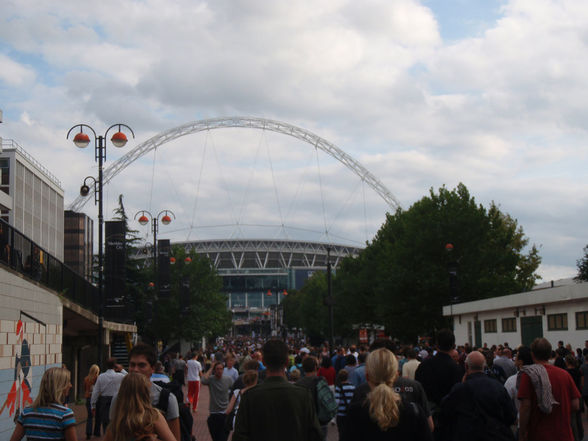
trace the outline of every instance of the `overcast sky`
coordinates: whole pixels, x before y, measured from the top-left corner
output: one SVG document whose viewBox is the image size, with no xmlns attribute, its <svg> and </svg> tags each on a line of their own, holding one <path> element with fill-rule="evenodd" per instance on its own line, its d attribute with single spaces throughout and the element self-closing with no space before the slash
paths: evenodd
<svg viewBox="0 0 588 441">
<path fill-rule="evenodd" d="M 75 123 L 88 123 L 101 133 L 114 122 L 131 125 L 136 135 L 122 151 L 109 146 L 106 167 L 154 135 L 192 121 L 215 117 L 252 116 L 287 122 L 327 139 L 365 166 L 391 191 L 405 209 L 440 185 L 453 188 L 462 181 L 479 203 L 488 206 L 492 200 L 519 222 L 529 239 L 539 247 L 543 262 L 539 273 L 547 280 L 573 276 L 588 239 L 588 152 L 586 138 L 588 123 L 588 2 L 533 0 L 386 0 L 280 1 L 230 0 L 61 1 L 3 0 L 0 10 L 0 108 L 5 112 L 0 137 L 14 139 L 61 180 L 67 205 L 75 199 L 84 176 L 97 174 L 92 151 L 76 149 L 64 136 Z M 150 152 L 121 172 L 105 190 L 106 219 L 111 216 L 118 195 L 123 193 L 130 216 L 141 209 L 174 211 L 177 221 L 161 229 L 160 236 L 180 240 L 214 237 L 275 237 L 361 244 L 371 238 L 391 208 L 350 170 L 308 144 L 277 133 L 248 129 L 226 129 L 190 134 Z M 97 209 L 89 202 L 83 210 L 95 218 Z M 146 227 L 140 230 L 146 240 L 150 240 Z"/>
</svg>

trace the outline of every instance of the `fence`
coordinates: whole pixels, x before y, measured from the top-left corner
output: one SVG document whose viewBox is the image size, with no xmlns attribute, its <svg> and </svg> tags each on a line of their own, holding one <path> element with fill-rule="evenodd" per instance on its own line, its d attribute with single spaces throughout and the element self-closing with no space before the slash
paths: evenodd
<svg viewBox="0 0 588 441">
<path fill-rule="evenodd" d="M 42 285 L 55 291 L 79 305 L 97 314 L 99 313 L 99 295 L 98 288 L 84 277 L 44 250 L 37 244 L 0 218 L 0 262 L 6 265 L 30 279 Z M 104 319 L 112 321 L 130 323 L 134 321 L 130 308 L 129 302 L 125 302 L 125 306 L 113 308 L 104 307 Z"/>
</svg>

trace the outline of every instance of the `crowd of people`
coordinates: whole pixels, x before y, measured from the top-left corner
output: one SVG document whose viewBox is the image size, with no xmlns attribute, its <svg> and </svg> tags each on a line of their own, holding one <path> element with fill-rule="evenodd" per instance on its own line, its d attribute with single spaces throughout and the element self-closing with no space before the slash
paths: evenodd
<svg viewBox="0 0 588 441">
<path fill-rule="evenodd" d="M 555 349 L 545 338 L 538 338 L 529 346 L 510 348 L 508 344 L 492 347 L 473 348 L 468 345 L 455 347 L 455 338 L 451 330 L 439 330 L 435 346 L 423 341 L 420 345 L 400 345 L 389 339 L 376 340 L 369 346 L 311 346 L 303 339 L 255 339 L 248 337 L 219 340 L 216 345 L 186 354 L 169 353 L 160 360 L 151 346 L 139 343 L 130 351 L 128 373 L 113 359 L 107 360 L 106 371 L 100 374 L 98 366 L 92 366 L 85 380 L 88 415 L 86 439 L 104 434 L 106 441 L 191 441 L 195 416 L 201 384 L 209 388 L 209 404 L 207 426 L 213 441 L 226 441 L 232 431 L 232 440 L 326 440 L 329 425 L 336 425 L 340 440 L 413 440 L 459 441 L 464 440 L 579 441 L 584 438 L 582 416 L 588 400 L 588 339 L 584 349 L 575 350 L 559 341 Z M 73 413 L 64 403 L 71 387 L 67 368 L 53 368 L 45 371 L 36 401 L 19 416 L 11 441 L 19 441 L 25 434 L 28 439 L 62 439 L 76 441 Z"/>
</svg>

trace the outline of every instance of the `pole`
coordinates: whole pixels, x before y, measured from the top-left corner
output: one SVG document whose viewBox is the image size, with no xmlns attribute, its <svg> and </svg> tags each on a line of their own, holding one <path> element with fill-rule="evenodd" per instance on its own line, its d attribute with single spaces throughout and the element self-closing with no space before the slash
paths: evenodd
<svg viewBox="0 0 588 441">
<path fill-rule="evenodd" d="M 327 291 L 328 307 L 329 319 L 330 337 L 330 341 L 331 352 L 334 348 L 334 320 L 333 301 L 332 292 L 331 273 L 330 250 L 330 246 L 327 249 L 327 285 L 328 293 Z"/>
<path fill-rule="evenodd" d="M 156 288 L 160 287 L 159 286 L 158 280 L 157 265 L 157 231 L 158 227 L 157 223 L 157 219 L 156 217 L 152 217 L 152 225 L 154 241 L 153 248 L 153 261 L 154 275 L 156 283 Z"/>
<path fill-rule="evenodd" d="M 99 206 L 98 213 L 99 233 L 98 231 L 99 253 L 99 266 L 98 277 L 99 299 L 99 323 L 98 346 L 98 358 L 99 366 L 102 366 L 104 345 L 104 290 L 103 273 L 104 269 L 103 260 L 103 225 L 104 221 L 103 216 L 103 162 L 105 155 L 105 138 L 100 136 L 96 139 L 97 143 L 95 152 L 98 162 L 98 204 Z"/>
</svg>

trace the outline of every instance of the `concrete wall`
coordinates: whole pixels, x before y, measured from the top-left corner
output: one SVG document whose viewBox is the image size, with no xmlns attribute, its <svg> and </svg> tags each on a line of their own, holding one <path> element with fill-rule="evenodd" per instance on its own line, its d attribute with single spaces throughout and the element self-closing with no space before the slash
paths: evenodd
<svg viewBox="0 0 588 441">
<path fill-rule="evenodd" d="M 32 401 L 37 394 L 41 377 L 46 369 L 55 366 L 61 366 L 62 362 L 63 309 L 59 298 L 54 294 L 2 266 L 0 270 L 0 441 L 8 441 L 14 429 L 14 419 L 20 409 Z M 43 324 L 37 322 L 28 316 L 32 316 Z"/>
</svg>

